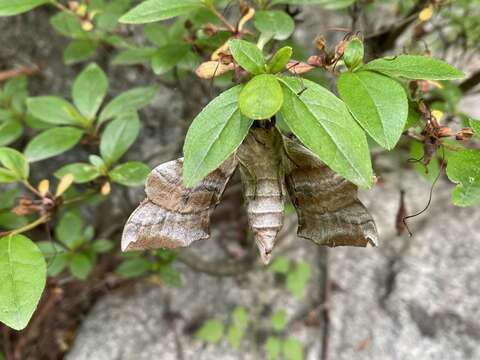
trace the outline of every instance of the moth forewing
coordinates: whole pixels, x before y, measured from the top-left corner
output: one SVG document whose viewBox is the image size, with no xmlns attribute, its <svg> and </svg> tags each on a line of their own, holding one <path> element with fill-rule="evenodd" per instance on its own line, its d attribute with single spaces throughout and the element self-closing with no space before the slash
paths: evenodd
<svg viewBox="0 0 480 360">
<path fill-rule="evenodd" d="M 277 235 L 283 225 L 284 213 L 284 204 L 286 191 L 282 163 L 282 137 L 274 127 L 268 128 L 253 127 L 237 151 L 247 209 L 249 223 L 262 259 L 265 264 L 269 263 Z"/>
<path fill-rule="evenodd" d="M 298 236 L 308 239 L 319 245 L 324 245 L 332 247 L 339 246 L 376 246 L 378 236 L 376 226 L 372 217 L 366 208 L 357 198 L 357 186 L 335 173 L 329 168 L 314 154 L 298 142 L 283 136 L 284 146 L 284 163 L 286 174 L 286 185 L 292 202 L 296 209 L 299 224 L 298 231 Z"/>
<path fill-rule="evenodd" d="M 210 233 L 209 227 L 211 215 L 215 207 L 219 202 L 226 185 L 237 165 L 235 157 L 231 156 L 216 170 L 203 179 L 201 183 L 193 188 L 189 189 L 184 186 L 182 181 L 183 169 L 183 162 L 182 158 L 162 164 L 152 170 L 147 180 L 145 189 L 147 197 L 131 215 L 125 226 L 122 237 L 122 250 L 137 250 L 185 247 L 195 241 L 208 238 Z"/>
</svg>

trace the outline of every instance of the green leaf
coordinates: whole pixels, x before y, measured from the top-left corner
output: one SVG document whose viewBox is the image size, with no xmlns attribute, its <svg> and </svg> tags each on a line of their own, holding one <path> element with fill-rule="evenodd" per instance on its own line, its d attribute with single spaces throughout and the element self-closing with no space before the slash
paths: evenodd
<svg viewBox="0 0 480 360">
<path fill-rule="evenodd" d="M 163 282 L 172 286 L 176 287 L 180 287 L 182 283 L 181 274 L 177 269 L 170 265 L 165 265 L 160 267 L 157 272 Z"/>
<path fill-rule="evenodd" d="M 0 321 L 12 328 L 16 330 L 21 330 L 26 327 L 39 301 L 45 285 L 46 279 L 46 264 L 43 256 L 39 248 L 29 239 L 22 235 L 17 235 L 0 238 Z"/>
<path fill-rule="evenodd" d="M 140 162 L 132 161 L 119 165 L 109 172 L 109 176 L 112 181 L 119 184 L 127 186 L 136 186 L 143 185 L 145 182 L 147 177 L 150 172 L 150 168 L 146 165 Z"/>
<path fill-rule="evenodd" d="M 89 119 L 93 119 L 99 108 L 107 92 L 108 86 L 108 80 L 102 69 L 97 64 L 93 63 L 85 68 L 74 81 L 72 92 L 72 95 L 74 103 L 82 115 Z"/>
<path fill-rule="evenodd" d="M 88 38 L 88 33 L 82 29 L 80 20 L 78 16 L 65 12 L 58 12 L 57 14 L 51 17 L 49 21 L 54 29 L 59 33 L 66 37 L 77 39 L 84 39 Z"/>
<path fill-rule="evenodd" d="M 468 126 L 472 128 L 474 132 L 474 136 L 478 138 L 480 138 L 480 120 L 470 119 L 468 119 Z"/>
<path fill-rule="evenodd" d="M 275 273 L 286 274 L 288 271 L 290 267 L 290 261 L 284 256 L 277 256 L 274 260 L 269 267 L 269 271 L 271 271 Z"/>
<path fill-rule="evenodd" d="M 24 156 L 24 155 L 13 149 L 5 147 L 0 147 L 0 163 L 4 168 L 0 168 L 0 182 L 11 182 L 19 180 L 24 180 L 28 179 L 29 173 L 29 165 Z M 10 181 L 6 181 L 10 175 Z"/>
<path fill-rule="evenodd" d="M 239 99 L 239 107 L 241 112 L 247 117 L 256 120 L 265 119 L 269 119 L 279 111 L 283 103 L 283 93 L 282 88 L 276 77 L 271 74 L 262 74 L 254 77 L 245 85 L 240 94 Z"/>
<path fill-rule="evenodd" d="M 69 249 L 73 250 L 77 246 L 83 242 L 82 236 L 83 222 L 80 216 L 76 213 L 72 211 L 68 211 L 63 215 L 55 229 L 55 236 L 57 240 L 63 244 Z"/>
<path fill-rule="evenodd" d="M 220 320 L 214 319 L 209 319 L 203 324 L 196 334 L 196 338 L 203 341 L 213 344 L 219 342 L 223 335 L 224 331 L 224 324 Z"/>
<path fill-rule="evenodd" d="M 422 161 L 424 154 L 424 148 L 423 144 L 417 141 L 412 141 L 410 148 L 410 155 L 416 169 L 421 176 L 431 183 L 435 180 L 440 170 L 438 160 L 434 155 L 427 166 L 425 166 Z"/>
<path fill-rule="evenodd" d="M 453 183 L 457 184 L 453 192 L 452 197 L 453 204 L 459 206 L 468 206 L 480 204 L 480 150 L 467 149 L 462 151 L 454 152 L 448 157 L 448 160 L 446 172 L 448 177 Z"/>
<path fill-rule="evenodd" d="M 254 75 L 265 73 L 265 67 L 266 65 L 264 57 L 260 49 L 255 45 L 249 42 L 242 40 L 235 39 L 229 41 L 228 45 L 233 57 L 238 64 L 247 71 Z"/>
<path fill-rule="evenodd" d="M 52 241 L 39 241 L 35 243 L 39 248 L 43 254 L 45 258 L 51 258 L 57 255 L 57 254 L 66 252 L 66 249 L 61 245 Z"/>
<path fill-rule="evenodd" d="M 287 47 L 283 47 L 276 52 L 270 61 L 268 65 L 268 72 L 275 74 L 276 73 L 283 71 L 288 63 L 292 55 L 293 51 L 291 47 L 285 46 Z"/>
<path fill-rule="evenodd" d="M 119 20 L 120 23 L 136 24 L 146 23 L 164 20 L 185 14 L 202 7 L 203 5 L 200 0 L 178 0 L 174 1 L 168 0 L 148 0 L 141 3 L 122 16 Z"/>
<path fill-rule="evenodd" d="M 108 165 L 110 165 L 117 161 L 125 153 L 135 140 L 139 132 L 140 123 L 136 113 L 132 112 L 119 117 L 108 124 L 101 137 L 100 148 L 100 152 L 102 157 Z"/>
<path fill-rule="evenodd" d="M 284 103 L 280 112 L 284 120 L 292 131 L 308 148 L 319 156 L 331 169 L 347 179 L 360 186 L 370 187 L 373 181 L 372 170 L 368 146 L 364 132 L 357 124 L 348 111 L 344 103 L 323 87 L 313 82 L 289 77 L 291 78 L 281 78 L 284 92 Z M 302 83 L 307 89 L 299 95 L 303 88 Z"/>
<path fill-rule="evenodd" d="M 100 176 L 101 174 L 97 168 L 97 167 L 91 165 L 87 163 L 73 163 L 64 166 L 55 172 L 55 176 L 60 179 L 66 175 L 71 173 L 74 177 L 74 183 L 85 183 L 93 180 Z"/>
<path fill-rule="evenodd" d="M 304 349 L 303 344 L 299 341 L 291 337 L 287 338 L 283 345 L 283 353 L 285 360 L 304 360 Z"/>
<path fill-rule="evenodd" d="M 14 121 L 7 121 L 3 123 L 0 123 L 0 146 L 2 146 L 10 144 L 16 140 L 22 135 L 23 131 L 23 127 L 20 122 Z"/>
<path fill-rule="evenodd" d="M 228 341 L 230 344 L 234 349 L 238 349 L 245 334 L 245 330 L 237 326 L 233 326 L 228 327 L 227 336 Z"/>
<path fill-rule="evenodd" d="M 100 239 L 95 241 L 94 241 L 92 245 L 92 249 L 97 253 L 105 253 L 111 250 L 114 246 L 113 242 L 109 240 L 105 239 Z"/>
<path fill-rule="evenodd" d="M 87 255 L 82 253 L 74 254 L 69 263 L 69 269 L 72 275 L 76 278 L 81 280 L 85 280 L 87 278 L 93 267 L 93 265 L 91 261 Z"/>
<path fill-rule="evenodd" d="M 81 129 L 70 127 L 57 127 L 55 128 L 49 129 L 35 136 L 26 146 L 24 153 L 29 162 L 33 162 L 43 160 L 63 153 L 73 148 L 81 139 L 83 135 L 83 131 Z"/>
<path fill-rule="evenodd" d="M 49 261 L 49 262 L 47 270 L 47 274 L 52 277 L 54 277 L 58 275 L 67 267 L 69 260 L 69 254 L 67 253 L 60 253 L 56 255 Z"/>
<path fill-rule="evenodd" d="M 168 29 L 164 24 L 156 23 L 152 23 L 154 24 L 149 24 L 145 25 L 143 29 L 145 37 L 151 42 L 157 46 L 161 47 L 165 45 L 169 42 Z"/>
<path fill-rule="evenodd" d="M 53 96 L 40 96 L 27 99 L 27 108 L 32 115 L 41 120 L 48 123 L 58 125 L 64 124 L 69 125 L 76 124 L 74 125 L 80 124 L 78 119 L 82 117 L 71 104 L 65 100 L 61 98 Z"/>
<path fill-rule="evenodd" d="M 346 72 L 341 74 L 337 81 L 337 88 L 341 97 L 357 121 L 376 142 L 387 149 L 392 149 L 398 141 L 404 129 L 408 114 L 408 102 L 406 93 L 402 86 L 395 80 L 383 75 L 374 72 L 366 71 L 361 71 L 357 72 Z"/>
<path fill-rule="evenodd" d="M 120 94 L 107 104 L 100 114 L 99 118 L 99 122 L 102 123 L 112 118 L 120 115 L 128 111 L 135 111 L 140 109 L 150 103 L 159 90 L 159 86 L 150 86 L 148 87 L 140 87 L 129 90 Z"/>
<path fill-rule="evenodd" d="M 238 101 L 239 95 L 242 89 L 242 85 L 237 85 L 221 94 L 210 102 L 197 116 L 193 121 L 186 136 L 184 147 L 183 182 L 187 187 L 191 187 L 199 183 L 203 178 L 221 165 L 237 148 L 243 140 L 248 132 L 253 120 L 244 117 L 240 112 L 238 105 Z"/>
<path fill-rule="evenodd" d="M 15 15 L 26 12 L 41 5 L 45 4 L 50 2 L 50 0 L 0 0 L 0 16 L 10 16 Z"/>
<path fill-rule="evenodd" d="M 279 332 L 284 330 L 286 328 L 287 324 L 287 315 L 285 311 L 281 310 L 276 312 L 272 315 L 271 321 L 272 329 Z"/>
<path fill-rule="evenodd" d="M 319 5 L 328 10 L 336 10 L 345 8 L 353 4 L 357 0 L 272 0 L 272 4 L 280 4 L 303 5 L 312 5 L 314 4 Z"/>
<path fill-rule="evenodd" d="M 149 47 L 142 48 L 134 48 L 128 49 L 119 53 L 113 57 L 112 62 L 113 65 L 128 65 L 144 63 L 150 61 L 153 55 L 157 52 L 157 48 Z"/>
<path fill-rule="evenodd" d="M 244 328 L 248 325 L 249 315 L 245 308 L 241 307 L 242 306 L 237 306 L 232 313 L 232 319 L 234 324 L 240 327 Z"/>
<path fill-rule="evenodd" d="M 366 64 L 362 69 L 377 71 L 390 76 L 398 76 L 410 79 L 437 80 L 450 80 L 463 78 L 465 74 L 442 60 L 427 56 L 411 55 L 401 55 L 394 57 L 388 57 L 374 60 Z"/>
<path fill-rule="evenodd" d="M 362 64 L 364 56 L 364 48 L 363 43 L 360 39 L 356 38 L 348 42 L 343 55 L 343 59 L 346 65 L 350 71 L 354 71 L 356 68 Z"/>
<path fill-rule="evenodd" d="M 290 37 L 294 30 L 295 25 L 293 20 L 290 15 L 283 11 L 275 10 L 267 10 L 263 11 L 260 11 L 255 14 L 254 20 L 254 24 L 257 29 L 262 33 L 271 35 L 273 39 L 280 40 L 285 40 Z"/>
<path fill-rule="evenodd" d="M 282 344 L 281 340 L 278 338 L 273 336 L 269 336 L 265 344 L 265 350 L 268 360 L 277 360 L 279 357 L 281 352 Z"/>
<path fill-rule="evenodd" d="M 169 44 L 158 48 L 158 49 L 151 58 L 152 62 L 152 67 L 156 75 L 160 75 L 165 73 L 169 71 L 175 67 L 188 53 L 190 49 L 190 45 L 186 44 Z"/>
<path fill-rule="evenodd" d="M 137 277 L 142 275 L 151 269 L 152 264 L 146 259 L 139 257 L 129 259 L 125 261 L 120 264 L 116 271 L 118 275 L 124 278 L 132 278 Z"/>
<path fill-rule="evenodd" d="M 311 277 L 311 266 L 307 263 L 301 260 L 294 269 L 294 270 L 289 272 L 287 276 L 287 285 L 286 283 L 287 288 L 296 298 L 301 299 L 305 296 L 305 292 Z"/>
<path fill-rule="evenodd" d="M 63 53 L 63 60 L 66 65 L 72 65 L 86 60 L 92 56 L 96 51 L 97 47 L 97 43 L 95 41 L 88 39 L 80 39 L 78 40 L 74 40 L 69 43 L 65 49 Z"/>
</svg>

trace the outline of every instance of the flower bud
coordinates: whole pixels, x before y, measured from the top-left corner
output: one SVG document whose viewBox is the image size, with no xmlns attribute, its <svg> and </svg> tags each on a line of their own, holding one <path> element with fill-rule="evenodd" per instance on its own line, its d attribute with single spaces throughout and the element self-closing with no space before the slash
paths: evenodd
<svg viewBox="0 0 480 360">
<path fill-rule="evenodd" d="M 359 67 L 363 63 L 364 51 L 364 47 L 362 42 L 359 38 L 355 38 L 348 42 L 345 48 L 343 55 L 343 59 L 347 67 L 352 71 Z"/>
</svg>

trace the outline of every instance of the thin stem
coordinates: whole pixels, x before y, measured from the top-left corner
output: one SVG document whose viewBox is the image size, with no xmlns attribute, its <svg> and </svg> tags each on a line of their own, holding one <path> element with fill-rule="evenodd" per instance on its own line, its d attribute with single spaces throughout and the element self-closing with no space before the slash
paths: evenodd
<svg viewBox="0 0 480 360">
<path fill-rule="evenodd" d="M 76 16 L 78 15 L 67 7 L 55 0 L 51 0 L 51 4 L 58 9 L 64 12 L 66 12 L 74 15 Z"/>
<path fill-rule="evenodd" d="M 8 236 L 6 235 L 12 236 L 20 234 L 30 230 L 42 224 L 46 223 L 49 219 L 49 215 L 43 215 L 35 221 L 24 226 L 14 230 L 4 232 L 0 232 L 0 236 Z"/>
<path fill-rule="evenodd" d="M 33 186 L 27 181 L 29 180 L 25 180 L 22 182 L 25 187 L 36 195 L 41 198 L 43 197 L 41 193 Z"/>
<path fill-rule="evenodd" d="M 219 12 L 213 4 L 208 4 L 208 9 L 224 24 L 231 33 L 235 34 L 236 32 L 236 30 L 234 26 L 228 21 L 224 15 Z"/>
</svg>

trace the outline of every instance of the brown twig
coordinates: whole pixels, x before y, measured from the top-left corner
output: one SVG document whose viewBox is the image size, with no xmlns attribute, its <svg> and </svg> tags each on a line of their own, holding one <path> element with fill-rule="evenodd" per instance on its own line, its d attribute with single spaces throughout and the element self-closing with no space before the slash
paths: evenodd
<svg viewBox="0 0 480 360">
<path fill-rule="evenodd" d="M 35 65 L 30 67 L 24 66 L 14 69 L 7 70 L 3 71 L 0 72 L 0 82 L 22 75 L 32 76 L 36 74 L 40 71 L 40 68 Z"/>
</svg>

